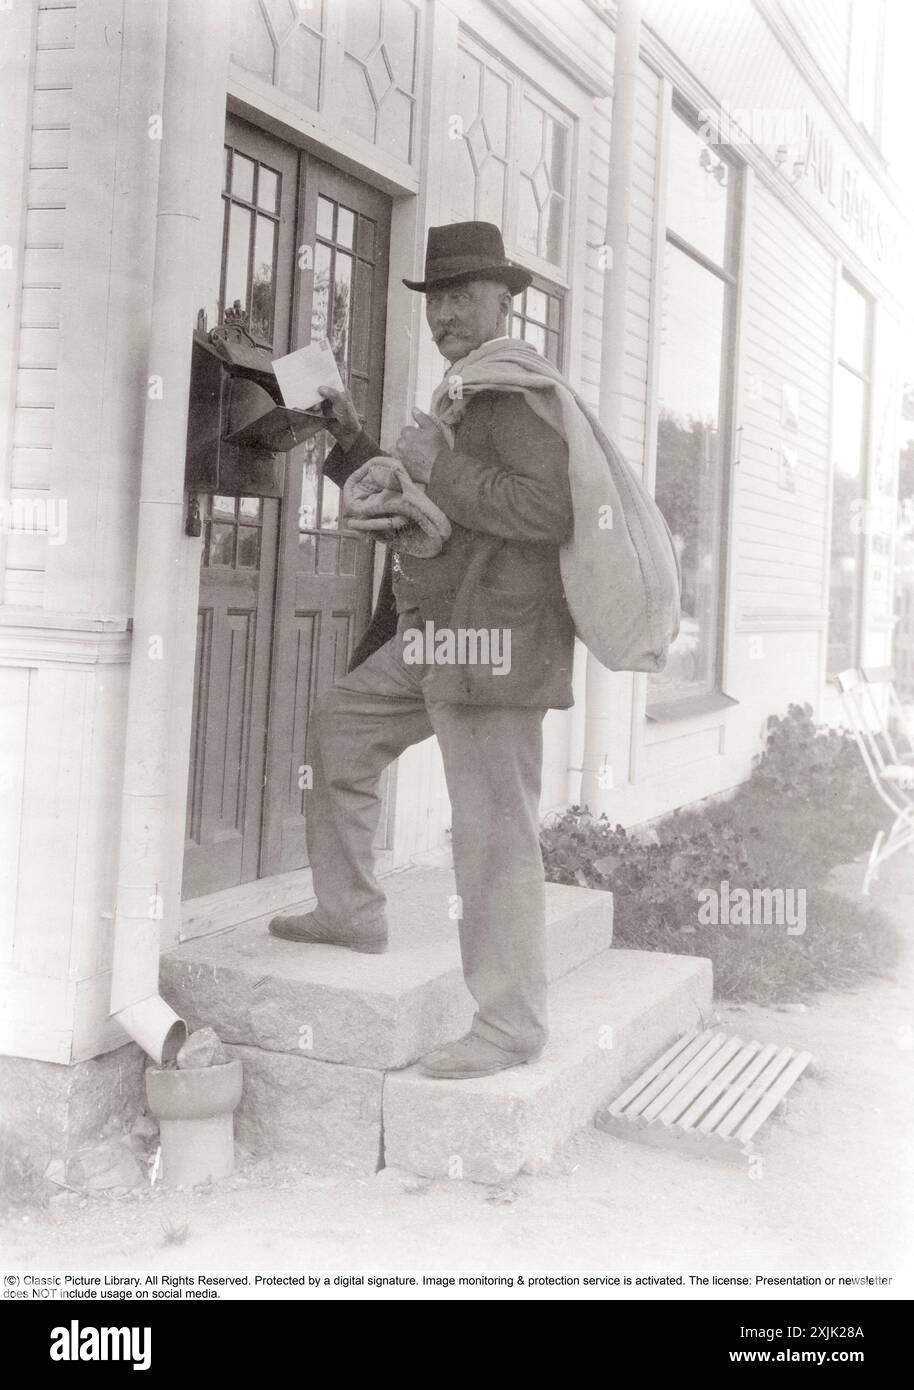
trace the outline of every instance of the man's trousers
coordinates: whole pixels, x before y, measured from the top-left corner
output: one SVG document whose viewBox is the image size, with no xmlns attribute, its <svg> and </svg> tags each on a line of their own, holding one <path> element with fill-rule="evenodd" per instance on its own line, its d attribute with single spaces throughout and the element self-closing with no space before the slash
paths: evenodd
<svg viewBox="0 0 914 1390">
<path fill-rule="evenodd" d="M 465 980 L 478 1008 L 471 1031 L 511 1053 L 529 1055 L 539 1050 L 547 1036 L 543 865 L 538 832 L 544 709 L 467 705 L 426 700 L 423 691 L 429 666 L 404 662 L 402 631 L 421 626 L 418 614 L 401 614 L 397 635 L 318 698 L 312 717 L 309 755 L 314 783 L 308 797 L 307 836 L 319 922 L 348 931 L 373 930 L 385 922 L 385 897 L 373 873 L 373 845 L 381 809 L 379 786 L 382 770 L 404 750 L 434 733 L 439 740 L 452 811 L 452 833 L 460 946 Z"/>
</svg>

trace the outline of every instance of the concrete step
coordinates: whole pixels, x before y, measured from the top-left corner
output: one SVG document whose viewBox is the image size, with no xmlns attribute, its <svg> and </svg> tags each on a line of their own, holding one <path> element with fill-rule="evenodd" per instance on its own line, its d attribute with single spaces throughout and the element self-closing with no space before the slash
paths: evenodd
<svg viewBox="0 0 914 1390">
<path fill-rule="evenodd" d="M 539 1061 L 473 1081 L 430 1080 L 413 1068 L 388 1075 L 383 1086 L 382 1115 L 385 1163 L 431 1177 L 454 1177 L 495 1184 L 545 1167 L 568 1139 L 681 1033 L 700 1025 L 711 1009 L 712 964 L 704 958 L 612 949 L 561 978 L 550 991 L 550 1040 Z"/>
<path fill-rule="evenodd" d="M 192 941 L 162 956 L 161 992 L 192 1028 L 211 1024 L 225 1042 L 308 1060 L 383 1071 L 405 1067 L 436 1047 L 463 1034 L 472 1020 L 474 1004 L 462 980 L 456 922 L 450 915 L 455 889 L 451 870 L 424 866 L 384 878 L 392 945 L 384 956 L 361 955 L 339 947 L 298 945 L 269 937 L 266 916 L 216 935 Z M 585 888 L 546 884 L 548 975 L 553 982 L 609 948 L 612 940 L 612 895 Z"/>
</svg>

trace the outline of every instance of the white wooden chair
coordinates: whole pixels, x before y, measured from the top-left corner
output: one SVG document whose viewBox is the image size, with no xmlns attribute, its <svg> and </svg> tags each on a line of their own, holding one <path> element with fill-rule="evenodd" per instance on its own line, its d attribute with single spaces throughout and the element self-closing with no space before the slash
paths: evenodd
<svg viewBox="0 0 914 1390">
<path fill-rule="evenodd" d="M 860 673 L 869 709 L 876 722 L 877 729 L 884 740 L 890 763 L 914 762 L 914 734 L 908 714 L 897 693 L 895 668 L 890 666 L 860 668 Z"/>
<path fill-rule="evenodd" d="M 890 682 L 891 668 L 869 668 L 870 678 L 866 678 L 862 672 L 848 669 L 833 678 L 840 695 L 844 714 L 859 749 L 874 789 L 893 815 L 893 824 L 888 832 L 880 830 L 876 835 L 865 872 L 861 893 L 867 896 L 872 879 L 877 876 L 880 865 L 901 849 L 914 847 L 914 762 L 903 760 L 914 748 L 899 753 L 897 738 L 908 738 L 902 712 L 901 735 L 896 731 L 894 736 L 876 694 L 876 687 Z M 897 702 L 897 696 L 892 685 L 892 696 Z"/>
</svg>

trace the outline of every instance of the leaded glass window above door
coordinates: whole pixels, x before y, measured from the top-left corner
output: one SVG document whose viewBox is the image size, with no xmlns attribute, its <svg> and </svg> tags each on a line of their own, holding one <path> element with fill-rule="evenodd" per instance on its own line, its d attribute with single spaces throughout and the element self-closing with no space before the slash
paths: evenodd
<svg viewBox="0 0 914 1390">
<path fill-rule="evenodd" d="M 567 280 L 574 126 L 573 117 L 520 73 L 462 31 L 451 81 L 449 138 L 445 143 L 445 204 L 449 220 L 490 220 L 501 227 L 508 252 L 549 280 Z"/>
</svg>

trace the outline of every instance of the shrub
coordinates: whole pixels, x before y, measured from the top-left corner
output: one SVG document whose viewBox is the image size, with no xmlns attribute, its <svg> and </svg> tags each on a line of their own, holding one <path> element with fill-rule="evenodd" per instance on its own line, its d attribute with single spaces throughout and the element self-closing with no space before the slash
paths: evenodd
<svg viewBox="0 0 914 1390">
<path fill-rule="evenodd" d="M 541 835 L 547 879 L 611 890 L 615 898 L 615 946 L 709 956 L 713 960 L 717 995 L 731 1000 L 784 1003 L 801 999 L 817 989 L 851 987 L 870 975 L 885 972 L 898 957 L 898 932 L 878 912 L 828 891 L 822 881 L 830 868 L 866 848 L 884 816 L 850 735 L 815 730 L 811 708 L 792 705 L 784 718 L 769 720 L 767 745 L 750 778 L 729 800 L 706 807 L 676 811 L 655 829 L 631 833 L 577 807 L 544 825 Z M 709 890 L 719 892 L 724 882 L 733 890 L 805 890 L 805 930 L 790 933 L 785 924 L 725 925 L 704 921 L 701 909 Z"/>
</svg>

